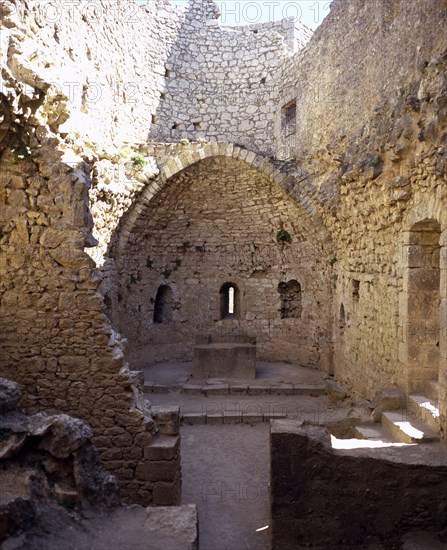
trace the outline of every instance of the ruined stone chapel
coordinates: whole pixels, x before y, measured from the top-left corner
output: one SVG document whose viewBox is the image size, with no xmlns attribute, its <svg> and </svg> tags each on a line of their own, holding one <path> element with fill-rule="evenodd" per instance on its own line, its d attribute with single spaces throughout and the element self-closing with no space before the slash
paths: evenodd
<svg viewBox="0 0 447 550">
<path fill-rule="evenodd" d="M 258 362 L 315 370 L 322 378 L 327 396 L 363 405 L 369 416 L 360 438 L 381 439 L 372 429 L 388 428 L 391 436 L 411 446 L 433 441 L 442 460 L 393 458 L 405 464 L 401 506 L 395 506 L 396 491 L 379 480 L 399 478 L 388 462 L 376 471 L 374 457 L 329 449 L 326 428 L 272 415 L 270 442 L 270 548 L 367 548 L 365 540 L 377 541 L 418 528 L 446 531 L 447 333 L 447 0 L 333 0 L 329 14 L 314 33 L 294 18 L 242 26 L 222 26 L 214 0 L 191 0 L 183 8 L 165 0 L 143 2 L 106 0 L 55 1 L 3 0 L 0 6 L 0 226 L 0 375 L 18 384 L 22 414 L 71 415 L 87 424 L 103 470 L 115 477 L 125 504 L 178 506 L 182 484 L 180 438 L 182 416 L 168 386 L 149 381 L 142 375 L 148 365 L 193 364 L 192 375 L 179 391 L 204 394 L 209 379 L 226 395 L 275 392 L 257 383 Z M 325 509 L 341 488 L 331 481 L 356 469 L 372 477 L 372 506 L 356 519 L 366 530 L 346 535 L 347 516 L 326 532 L 314 518 L 304 529 L 301 497 L 294 493 L 300 463 L 307 476 L 299 485 L 315 493 L 321 481 L 312 478 L 312 463 L 321 460 L 320 444 L 335 470 L 315 507 Z M 385 528 L 372 510 L 381 500 L 402 515 Z M 355 500 L 345 495 L 346 510 L 353 514 Z M 300 393 L 289 381 L 284 393 Z M 197 413 L 194 421 L 207 423 L 206 417 Z M 325 513 L 341 514 L 339 504 Z M 9 443 L 6 459 L 15 456 Z M 287 484 L 279 471 L 288 471 Z"/>
</svg>

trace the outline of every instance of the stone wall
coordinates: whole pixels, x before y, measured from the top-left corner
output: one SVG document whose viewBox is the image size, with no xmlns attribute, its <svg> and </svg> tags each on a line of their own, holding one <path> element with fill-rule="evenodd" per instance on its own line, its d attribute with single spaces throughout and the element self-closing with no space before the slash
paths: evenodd
<svg viewBox="0 0 447 550">
<path fill-rule="evenodd" d="M 122 339 L 112 329 L 105 313 L 94 263 L 83 249 L 94 245 L 88 192 L 91 184 L 89 163 L 99 159 L 93 151 L 109 145 L 116 155 L 117 145 L 127 133 L 126 124 L 139 116 L 119 101 L 114 102 L 109 88 L 102 102 L 78 103 L 61 89 L 69 77 L 89 94 L 88 82 L 75 80 L 85 61 L 89 67 L 89 76 L 97 74 L 104 86 L 120 67 L 126 80 L 141 60 L 142 51 L 136 50 L 134 63 L 118 63 L 124 53 L 118 35 L 128 36 L 125 18 L 118 21 L 108 2 L 96 3 L 103 16 L 90 20 L 86 2 L 73 6 L 75 13 L 53 21 L 42 3 L 8 2 L 1 4 L 2 24 L 2 75 L 1 102 L 2 106 L 0 199 L 1 239 L 1 283 L 0 290 L 2 353 L 0 359 L 0 373 L 19 382 L 23 391 L 21 404 L 28 411 L 65 412 L 89 421 L 104 467 L 119 479 L 124 499 L 131 502 L 172 504 L 178 502 L 180 494 L 180 466 L 178 446 L 178 425 L 168 429 L 174 443 L 168 457 L 161 458 L 156 433 L 162 430 L 153 419 L 149 403 L 143 399 L 141 374 L 130 371 L 124 359 Z M 158 8 L 155 23 L 169 39 L 169 28 L 162 25 L 164 1 L 147 9 Z M 154 68 L 148 96 L 157 88 L 162 76 Z M 139 137 L 148 130 L 145 122 L 127 136 Z M 134 40 L 144 47 L 139 37 L 142 32 L 141 19 L 135 28 Z M 162 47 L 165 38 L 158 36 L 147 46 Z M 73 44 L 84 44 L 87 51 L 72 52 Z M 101 145 L 93 143 L 99 136 L 103 139 Z M 111 28 L 118 32 L 114 39 Z M 70 131 L 71 122 L 77 131 Z"/>
<path fill-rule="evenodd" d="M 257 336 L 258 354 L 261 359 L 291 361 L 310 366 L 322 366 L 322 354 L 327 354 L 326 343 L 330 340 L 327 321 L 331 313 L 330 250 L 317 231 L 315 219 L 281 189 L 280 185 L 255 167 L 239 159 L 217 154 L 194 163 L 167 180 L 162 189 L 150 200 L 139 200 L 139 212 L 125 243 L 121 245 L 116 261 L 118 273 L 117 286 L 108 297 L 113 304 L 114 321 L 129 341 L 129 352 L 135 366 L 159 361 L 191 359 L 195 337 L 200 334 L 241 332 Z M 287 316 L 283 315 L 283 300 L 279 285 L 294 280 L 301 285 L 301 306 Z M 232 282 L 236 289 L 235 314 L 222 318 L 222 288 Z M 159 289 L 167 296 L 163 299 L 170 315 L 154 315 Z M 241 149 L 241 156 L 246 157 L 248 152 Z"/>
<path fill-rule="evenodd" d="M 0 450 L 0 480 L 2 491 L 0 506 L 0 541 L 38 522 L 47 514 L 56 515 L 62 510 L 56 504 L 69 507 L 98 505 L 104 508 L 119 505 L 118 489 L 116 479 L 101 470 L 97 451 L 91 441 L 93 434 L 91 428 L 79 420 L 65 415 L 56 415 L 52 416 L 40 413 L 32 416 L 25 415 L 16 407 L 21 394 L 18 384 L 0 377 L 0 431 L 1 435 Z"/>
<path fill-rule="evenodd" d="M 267 154 L 272 152 L 274 119 L 280 65 L 291 52 L 296 38 L 296 44 L 303 46 L 311 34 L 304 26 L 301 33 L 295 32 L 295 25 L 301 26 L 292 19 L 280 23 L 231 28 L 219 27 L 216 18 L 218 14 L 216 5 L 210 0 L 193 0 L 188 6 L 188 12 L 166 64 L 166 85 L 149 138 L 156 141 L 178 141 L 183 138 L 196 139 L 200 137 L 213 140 L 241 144 L 250 149 Z"/>
<path fill-rule="evenodd" d="M 184 14 L 182 9 L 174 6 L 167 0 L 152 0 L 139 6 L 132 1 L 112 2 L 105 0 L 47 3 L 34 1 L 6 0 L 1 5 L 2 38 L 2 50 L 7 56 L 8 68 L 14 78 L 27 85 L 27 93 L 32 95 L 38 90 L 57 97 L 59 103 L 64 105 L 63 120 L 58 120 L 61 134 L 69 134 L 71 142 L 76 142 L 87 151 L 91 148 L 98 152 L 122 147 L 123 143 L 145 140 L 160 100 L 160 94 L 165 84 L 165 63 L 179 30 Z"/>
<path fill-rule="evenodd" d="M 299 19 L 292 17 L 288 17 L 277 21 L 270 21 L 262 23 L 257 23 L 241 26 L 231 26 L 225 25 L 223 29 L 236 31 L 240 33 L 252 33 L 257 34 L 260 32 L 274 32 L 278 33 L 284 37 L 285 43 L 290 52 L 296 52 L 305 47 L 314 32 L 300 22 Z"/>
<path fill-rule="evenodd" d="M 0 360 L 0 372 L 20 383 L 23 394 L 21 404 L 30 413 L 44 410 L 49 413 L 64 412 L 88 421 L 94 431 L 93 441 L 99 450 L 104 467 L 115 474 L 121 483 L 123 496 L 128 500 L 145 504 L 152 502 L 157 480 L 178 483 L 180 467 L 178 457 L 174 456 L 172 477 L 158 477 L 158 464 L 153 464 L 148 452 L 158 428 L 152 417 L 149 403 L 144 400 L 139 373 L 131 372 L 124 360 L 121 338 L 112 330 L 103 310 L 101 297 L 97 291 L 100 281 L 94 274 L 94 264 L 84 251 L 86 220 L 86 175 L 65 164 L 55 150 L 56 139 L 46 135 L 44 128 L 40 126 L 30 144 L 38 150 L 36 158 L 17 162 L 8 148 L 2 156 L 1 190 L 4 202 L 2 206 L 1 279 L 2 354 Z M 171 503 L 178 501 L 178 491 Z"/>
<path fill-rule="evenodd" d="M 408 2 L 395 0 L 335 2 L 331 6 L 331 12 L 305 48 L 284 62 L 281 69 L 283 86 L 278 95 L 275 135 L 276 154 L 280 158 L 292 158 L 307 173 L 316 189 L 316 207 L 334 241 L 334 369 L 339 380 L 354 391 L 371 399 L 382 385 L 398 386 L 407 391 L 424 391 L 424 382 L 438 370 L 440 411 L 445 431 L 446 416 L 447 342 L 445 331 L 445 241 L 446 221 L 445 136 L 446 132 L 445 63 L 447 36 L 442 30 L 447 22 L 447 3 L 434 1 Z M 427 314 L 427 305 L 411 306 L 411 296 L 421 304 L 429 282 L 419 284 L 419 293 L 414 293 L 415 259 L 409 259 L 409 232 L 414 224 L 430 221 L 438 227 L 438 248 L 434 257 L 439 279 L 440 305 L 431 315 L 440 319 L 440 329 L 433 334 L 434 321 L 418 327 L 412 320 Z M 296 100 L 296 130 L 291 148 L 282 133 L 283 108 Z M 425 348 L 427 357 L 423 357 L 423 341 L 429 339 L 438 350 Z M 433 368 L 420 369 L 415 364 L 428 365 L 430 361 Z"/>
<path fill-rule="evenodd" d="M 441 457 L 429 464 L 424 464 L 426 457 L 414 457 L 408 448 L 333 450 L 327 429 L 300 425 L 292 421 L 273 421 L 271 431 L 271 514 L 270 529 L 272 550 L 284 550 L 313 547 L 345 550 L 391 545 L 401 547 L 399 541 L 406 533 L 420 530 L 445 532 L 445 495 L 447 488 L 447 468 Z"/>
<path fill-rule="evenodd" d="M 420 81 L 424 68 L 436 52 L 441 52 L 447 45 L 445 29 L 447 2 L 434 0 L 334 0 L 331 5 L 330 12 L 321 25 L 315 32 L 306 48 L 286 60 L 281 64 L 277 104 L 278 110 L 292 99 L 297 101 L 297 133 L 295 154 L 305 163 L 307 154 L 314 157 L 317 150 L 333 143 L 342 143 L 345 147 L 349 147 L 350 140 L 380 114 L 385 100 L 393 97 L 399 88 Z M 278 111 L 276 131 L 276 153 L 281 151 L 280 123 Z M 318 173 L 318 166 L 314 166 L 314 173 Z"/>
<path fill-rule="evenodd" d="M 440 412 L 445 427 L 446 382 L 447 364 L 445 325 L 445 233 L 447 228 L 446 211 L 446 150 L 445 51 L 430 59 L 417 86 L 409 84 L 384 102 L 381 109 L 365 129 L 345 144 L 332 142 L 326 150 L 318 152 L 321 174 L 313 180 L 327 199 L 321 213 L 334 240 L 334 256 L 337 279 L 334 304 L 335 374 L 343 383 L 370 399 L 380 386 L 386 384 L 400 387 L 407 391 L 424 391 L 420 372 L 414 369 L 415 361 L 427 365 L 427 358 L 420 358 L 422 339 L 433 340 L 439 351 L 430 360 L 438 374 L 440 389 Z M 417 293 L 411 284 L 418 266 L 414 258 L 409 258 L 409 233 L 415 225 L 425 222 L 437 227 L 437 248 L 432 260 L 438 272 L 439 305 L 432 310 L 432 316 L 441 319 L 437 335 L 428 335 L 427 330 L 433 332 L 428 323 L 416 327 L 410 320 L 424 317 L 423 293 L 429 290 L 430 281 L 419 281 Z M 341 329 L 339 315 L 342 303 L 346 316 L 345 326 Z M 424 381 L 437 377 L 427 371 Z M 420 309 L 410 304 L 412 300 L 419 300 Z"/>
<path fill-rule="evenodd" d="M 242 323 L 230 319 L 214 322 L 220 282 L 240 283 L 244 328 L 257 332 L 263 357 L 292 359 L 319 366 L 334 345 L 334 370 L 339 380 L 354 392 L 369 398 L 384 384 L 411 390 L 425 377 L 415 366 L 415 309 L 409 305 L 415 282 L 409 236 L 416 223 L 427 222 L 437 227 L 439 248 L 433 253 L 439 267 L 439 327 L 438 352 L 429 357 L 439 362 L 440 410 L 444 432 L 447 420 L 446 151 L 446 1 L 334 0 L 330 14 L 305 48 L 292 55 L 288 24 L 236 30 L 215 26 L 215 4 L 193 2 L 187 14 L 162 0 L 147 3 L 144 8 L 98 0 L 95 14 L 84 0 L 65 13 L 51 13 L 41 3 L 6 0 L 1 6 L 2 77 L 0 143 L 2 150 L 2 276 L 1 299 L 4 344 L 2 372 L 24 384 L 24 405 L 79 414 L 92 422 L 103 458 L 129 490 L 142 490 L 141 499 L 151 499 L 140 483 L 134 484 L 131 453 L 141 455 L 140 435 L 146 444 L 155 428 L 125 365 L 120 338 L 112 330 L 105 311 L 124 329 L 136 326 L 134 342 L 155 359 L 149 327 L 157 287 L 174 281 L 173 296 L 203 296 L 197 281 L 208 280 L 205 293 L 215 302 L 205 323 L 196 318 L 188 330 L 180 311 L 195 312 L 192 303 L 176 311 L 175 334 L 191 343 L 193 332 L 231 323 L 237 331 Z M 244 212 L 230 218 L 251 245 L 259 232 L 262 261 L 240 253 L 223 209 L 230 197 L 246 206 L 257 230 L 244 233 Z M 219 139 L 236 145 L 196 144 L 179 153 L 177 145 L 140 149 L 148 162 L 142 173 L 126 174 L 140 159 L 132 158 L 149 132 L 151 138 L 177 142 L 181 137 Z M 302 319 L 281 318 L 278 283 L 297 279 L 302 289 Z M 102 273 L 113 312 L 102 304 L 98 274 L 83 247 L 95 245 L 87 201 L 88 189 L 99 248 L 98 261 L 110 247 Z M 282 129 L 286 104 L 297 101 L 294 142 L 285 146 Z M 280 246 L 275 239 L 281 210 L 285 216 L 284 227 L 293 239 Z M 207 258 L 207 235 L 213 236 L 213 255 L 199 264 L 198 275 L 193 276 L 197 258 Z M 222 194 L 215 167 L 220 166 L 231 195 Z M 127 264 L 118 265 L 121 288 L 116 287 L 114 250 Z M 160 351 L 173 335 L 163 322 Z M 290 160 L 281 163 L 256 156 L 258 151 Z M 154 249 L 154 256 L 139 254 L 137 242 Z M 154 211 L 153 239 L 143 231 Z M 216 242 L 225 243 L 223 262 L 218 260 Z M 256 297 L 263 291 L 270 301 L 261 305 Z M 199 160 L 230 155 L 234 160 Z M 261 273 L 269 263 L 273 266 L 268 275 Z M 169 256 L 158 244 L 166 241 Z M 296 339 L 303 327 L 306 340 Z M 281 184 L 283 196 L 271 181 Z"/>
</svg>

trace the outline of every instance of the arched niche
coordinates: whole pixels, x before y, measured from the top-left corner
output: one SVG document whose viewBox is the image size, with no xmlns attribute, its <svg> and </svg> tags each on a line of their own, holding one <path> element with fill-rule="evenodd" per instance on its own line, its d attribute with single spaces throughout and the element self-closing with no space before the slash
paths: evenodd
<svg viewBox="0 0 447 550">
<path fill-rule="evenodd" d="M 158 288 L 155 300 L 154 307 L 153 321 L 157 324 L 162 323 L 167 323 L 172 322 L 173 318 L 174 301 L 173 292 L 170 286 L 166 285 L 162 285 Z"/>
</svg>

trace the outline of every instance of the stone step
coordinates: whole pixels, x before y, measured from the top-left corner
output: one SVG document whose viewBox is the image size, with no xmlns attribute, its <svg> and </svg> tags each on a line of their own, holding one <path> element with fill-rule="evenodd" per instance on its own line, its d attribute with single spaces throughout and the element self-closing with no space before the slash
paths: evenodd
<svg viewBox="0 0 447 550">
<path fill-rule="evenodd" d="M 436 432 L 439 432 L 440 428 L 440 418 L 439 409 L 436 402 L 425 396 L 419 395 L 409 395 L 407 402 L 407 407 L 410 413 L 414 415 L 420 419 Z"/>
<path fill-rule="evenodd" d="M 386 431 L 383 427 L 377 424 L 369 424 L 367 425 L 359 425 L 354 427 L 355 438 L 356 437 L 360 439 L 365 439 L 390 443 L 395 442 Z"/>
<path fill-rule="evenodd" d="M 438 402 L 439 397 L 439 385 L 437 380 L 430 380 L 426 382 L 426 387 L 425 391 L 428 398 L 429 397 L 432 401 L 437 402 Z"/>
<path fill-rule="evenodd" d="M 162 434 L 157 434 L 152 440 L 150 446 L 144 448 L 144 458 L 148 460 L 158 461 L 175 459 L 179 452 L 180 446 L 180 437 Z"/>
<path fill-rule="evenodd" d="M 282 383 L 263 384 L 261 383 L 249 383 L 241 382 L 216 384 L 196 383 L 192 383 L 178 384 L 169 386 L 146 381 L 144 385 L 145 393 L 161 393 L 166 394 L 170 392 L 176 392 L 180 391 L 185 394 L 210 396 L 235 394 L 240 395 L 250 395 L 254 396 L 265 395 L 303 395 L 317 397 L 325 394 L 325 387 L 321 384 L 304 384 Z"/>
<path fill-rule="evenodd" d="M 288 413 L 272 412 L 266 413 L 244 412 L 203 413 L 195 412 L 186 412 L 181 415 L 181 423 L 186 425 L 223 424 L 237 424 L 241 423 L 246 424 L 250 424 L 264 422 L 268 422 L 271 420 L 285 419 Z"/>
<path fill-rule="evenodd" d="M 401 411 L 397 412 L 393 411 L 382 412 L 382 427 L 396 440 L 405 443 L 425 443 L 439 441 L 440 439 L 439 435 L 431 429 L 423 422 L 418 418 L 412 415 L 407 411 Z"/>
<path fill-rule="evenodd" d="M 169 393 L 170 389 L 173 391 L 175 390 L 175 386 L 171 388 L 166 385 L 156 383 L 149 381 L 145 381 L 144 384 L 144 392 L 147 393 L 165 394 Z"/>
</svg>

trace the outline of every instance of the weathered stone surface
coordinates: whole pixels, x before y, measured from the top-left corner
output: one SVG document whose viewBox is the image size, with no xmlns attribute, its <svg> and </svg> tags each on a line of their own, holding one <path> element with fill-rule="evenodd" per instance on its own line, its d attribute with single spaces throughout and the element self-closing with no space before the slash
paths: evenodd
<svg viewBox="0 0 447 550">
<path fill-rule="evenodd" d="M 71 454 L 75 453 L 80 448 L 91 438 L 93 434 L 91 428 L 87 426 L 84 422 L 66 415 L 59 415 L 51 418 L 51 423 L 43 437 L 39 445 L 40 448 L 45 450 L 57 458 L 66 458 Z"/>
<path fill-rule="evenodd" d="M 20 398 L 20 388 L 18 384 L 10 380 L 4 378 L 0 378 L 0 414 L 6 413 L 15 409 Z"/>
<path fill-rule="evenodd" d="M 156 482 L 157 481 L 172 481 L 178 471 L 176 462 L 168 460 L 164 461 L 150 461 L 140 462 L 137 466 L 135 473 L 136 478 L 140 480 Z"/>
<path fill-rule="evenodd" d="M 325 380 L 325 392 L 331 401 L 336 402 L 343 401 L 348 395 L 346 391 L 334 380 Z"/>
<path fill-rule="evenodd" d="M 0 541 L 22 529 L 28 529 L 35 523 L 39 523 L 46 510 L 55 504 L 50 503 L 53 497 L 62 505 L 78 506 L 85 504 L 112 507 L 119 503 L 117 479 L 109 474 L 105 474 L 101 467 L 98 453 L 91 443 L 92 430 L 80 420 L 64 415 L 49 416 L 41 413 L 33 416 L 27 416 L 16 410 L 0 416 L 0 457 L 2 464 L 0 471 Z M 3 378 L 3 387 L 8 386 Z"/>
<path fill-rule="evenodd" d="M 216 377 L 246 379 L 255 379 L 256 347 L 247 343 L 220 343 L 216 342 L 212 344 L 200 345 L 194 346 L 192 377 L 200 380 Z M 218 388 L 214 387 L 207 388 L 207 393 L 213 394 L 223 391 L 228 394 L 228 384 L 227 386 Z"/>
<path fill-rule="evenodd" d="M 30 469 L 26 470 L 16 468 L 7 470 L 1 469 L 0 474 L 0 543 L 20 529 L 26 529 L 33 525 L 37 517 L 33 495 L 36 490 L 36 480 L 38 473 Z"/>
<path fill-rule="evenodd" d="M 404 450 L 398 455 L 385 449 L 364 449 L 332 450 L 329 434 L 326 429 L 303 425 L 292 421 L 278 420 L 271 423 L 271 533 L 272 549 L 294 549 L 298 546 L 308 547 L 335 548 L 340 545 L 350 548 L 398 538 L 413 530 L 418 530 L 422 525 L 436 532 L 445 528 L 445 497 L 447 478 L 447 465 L 440 460 L 434 465 L 424 465 L 425 456 L 422 452 L 417 460 Z M 398 492 L 399 499 L 394 498 Z"/>
<path fill-rule="evenodd" d="M 144 459 L 151 460 L 157 461 L 162 460 L 172 460 L 177 456 L 180 450 L 180 436 L 157 435 L 152 441 L 150 446 L 144 449 Z"/>
<path fill-rule="evenodd" d="M 26 439 L 26 435 L 14 433 L 6 437 L 4 436 L 0 442 L 0 459 L 6 460 L 12 458 L 16 455 L 23 445 Z"/>
<path fill-rule="evenodd" d="M 151 484 L 128 484 L 131 469 L 121 463 L 135 461 L 144 446 L 139 443 L 158 430 L 123 359 L 126 344 L 110 325 L 129 336 L 129 357 L 140 361 L 168 356 L 192 357 L 193 332 L 211 327 L 220 333 L 254 328 L 261 357 L 281 358 L 333 372 L 345 389 L 371 400 L 384 385 L 411 392 L 437 380 L 441 433 L 447 430 L 447 298 L 445 290 L 446 248 L 446 64 L 445 1 L 334 0 L 327 18 L 304 50 L 294 52 L 308 40 L 309 32 L 292 20 L 227 30 L 216 25 L 214 3 L 193 2 L 187 12 L 157 0 L 122 15 L 123 3 L 98 2 L 99 17 L 88 17 L 84 2 L 62 8 L 73 11 L 50 21 L 44 3 L 13 0 L 1 3 L 1 48 L 0 201 L 1 231 L 0 293 L 2 333 L 1 372 L 21 383 L 23 406 L 32 413 L 41 410 L 73 414 L 90 423 L 96 436 L 109 439 L 101 448 L 109 465 L 123 476 L 122 484 L 150 502 Z M 161 285 L 173 286 L 172 322 L 154 325 L 152 301 Z M 221 318 L 219 289 L 230 281 L 240 287 L 239 319 Z M 282 299 L 278 287 L 297 281 L 301 288 L 301 318 L 280 315 L 290 301 Z M 97 241 L 90 254 L 101 269 L 96 270 L 83 249 Z M 285 116 L 296 110 L 286 136 Z M 146 143 L 148 135 L 171 143 Z M 193 145 L 179 139 L 204 137 Z M 112 426 L 123 429 L 119 434 L 107 435 Z"/>
<path fill-rule="evenodd" d="M 153 504 L 160 506 L 169 505 L 173 502 L 180 502 L 181 498 L 181 481 L 179 477 L 178 479 L 172 482 L 156 482 L 153 493 Z"/>
<path fill-rule="evenodd" d="M 114 9 L 105 4 L 97 37 L 92 18 L 84 17 L 85 2 L 78 4 L 69 15 L 63 6 L 57 23 L 48 19 L 45 6 L 12 0 L 6 9 L 3 2 L 1 19 L 2 83 L 0 97 L 3 117 L 0 132 L 1 162 L 0 199 L 2 211 L 1 274 L 2 285 L 0 289 L 3 348 L 0 371 L 23 384 L 22 405 L 31 412 L 42 410 L 72 414 L 90 422 L 96 436 L 109 438 L 100 449 L 120 448 L 114 454 L 104 455 L 104 463 L 113 462 L 117 456 L 132 458 L 142 454 L 142 449 L 133 440 L 157 430 L 140 394 L 138 382 L 125 365 L 123 351 L 124 342 L 113 332 L 101 306 L 102 299 L 97 292 L 100 281 L 93 269 L 96 265 L 83 249 L 96 243 L 89 203 L 100 205 L 99 211 L 117 198 L 128 203 L 103 219 L 110 234 L 135 195 L 159 172 L 155 160 L 150 158 L 141 173 L 133 173 L 132 150 L 124 154 L 123 136 L 129 139 L 129 130 L 124 128 L 120 138 L 111 127 L 112 119 L 135 123 L 135 113 L 116 107 L 125 96 L 120 84 L 115 90 L 116 60 L 112 61 L 115 38 L 109 39 L 111 29 L 129 38 L 130 25 L 116 26 Z M 151 22 L 150 36 L 143 47 L 141 40 L 148 30 L 140 18 L 131 25 L 136 31 L 135 44 L 152 59 L 147 97 L 156 104 L 164 78 L 156 55 L 151 55 L 163 42 L 166 56 L 182 18 L 181 10 L 173 8 L 175 22 L 166 26 L 166 11 L 150 3 L 142 18 Z M 77 437 L 75 426 L 61 428 L 54 425 L 51 429 L 60 431 L 54 452 L 62 455 L 74 451 L 72 444 Z M 139 120 L 142 124 L 133 137 L 147 135 L 147 103 Z M 111 424 L 124 426 L 120 439 L 104 435 Z M 74 54 L 72 40 L 81 47 L 86 63 L 90 57 L 90 69 Z M 121 176 L 109 178 L 108 167 L 115 171 L 111 157 L 120 164 Z M 90 85 L 85 81 L 85 70 L 97 72 L 97 83 Z M 8 457 L 20 443 L 9 441 L 3 449 Z M 63 124 L 65 135 L 71 134 L 66 148 L 58 131 Z M 99 141 L 103 141 L 107 154 L 97 156 Z M 66 89 L 66 74 L 74 84 L 72 90 Z M 1 398 L 2 413 L 10 406 Z M 110 118 L 102 130 L 106 110 Z M 37 51 L 33 60 L 25 51 Z M 128 476 L 126 469 L 117 469 L 120 475 Z M 150 492 L 146 491 L 148 504 L 151 500 Z M 112 394 L 111 388 L 123 388 Z M 94 217 L 99 212 L 93 207 Z"/>
<path fill-rule="evenodd" d="M 162 434 L 171 435 L 178 435 L 180 426 L 179 425 L 180 420 L 179 413 L 180 411 L 178 406 L 153 406 L 152 411 L 153 415 L 156 420 L 159 432 Z"/>
<path fill-rule="evenodd" d="M 198 550 L 198 521 L 196 505 L 174 506 L 142 507 L 134 505 L 115 509 L 106 515 L 101 511 L 90 509 L 81 516 L 69 514 L 60 508 L 49 508 L 44 515 L 41 527 L 34 528 L 19 536 L 11 538 L 2 545 L 6 550 L 13 550 L 19 548 L 32 548 L 38 550 L 83 550 L 89 548 L 107 549 L 122 548 L 130 548 L 150 550 L 158 550 L 162 548 L 172 550 Z"/>
<path fill-rule="evenodd" d="M 288 361 L 317 367 L 320 358 L 321 341 L 314 338 L 316 334 L 327 334 L 326 299 L 330 291 L 330 264 L 320 265 L 321 247 L 326 248 L 316 233 L 315 223 L 291 197 L 278 192 L 278 184 L 257 169 L 238 159 L 222 156 L 207 158 L 180 171 L 148 204 L 143 204 L 132 229 L 132 238 L 119 252 L 121 260 L 116 263 L 120 302 L 116 299 L 113 317 L 128 340 L 131 360 L 141 367 L 148 362 L 192 359 L 195 354 L 202 366 L 193 373 L 196 379 L 231 377 L 254 379 L 255 348 L 250 342 L 245 348 L 241 340 L 244 334 L 256 336 L 257 354 L 266 359 Z M 281 318 L 281 295 L 277 287 L 284 277 L 286 283 L 292 278 L 287 275 L 289 265 L 299 266 L 299 283 L 307 290 L 308 306 L 303 302 L 302 317 Z M 168 289 L 172 295 L 171 318 L 169 322 L 154 322 L 158 292 Z M 224 300 L 223 289 L 233 282 L 236 288 L 234 316 L 224 316 L 222 310 Z M 278 242 L 279 214 L 283 225 L 291 233 L 291 242 Z M 210 343 L 193 345 L 197 334 L 204 334 Z M 137 304 L 142 298 L 149 306 L 138 310 Z M 238 359 L 245 368 L 237 369 Z"/>
<path fill-rule="evenodd" d="M 375 422 L 380 422 L 382 411 L 404 410 L 406 407 L 406 398 L 404 392 L 400 390 L 391 388 L 392 389 L 383 389 L 378 392 L 371 404 L 373 411 L 370 418 Z"/>
</svg>

